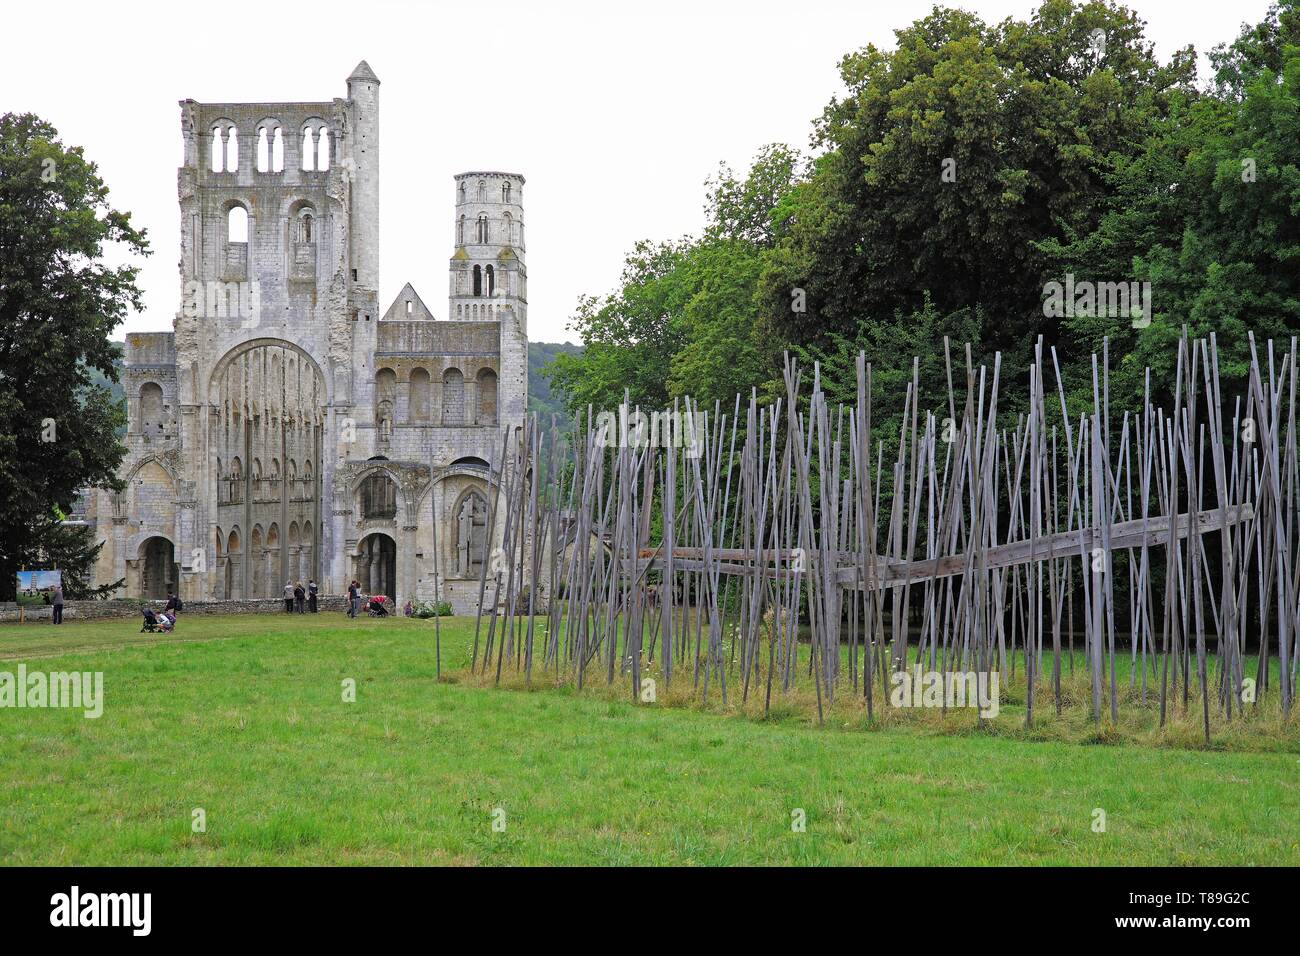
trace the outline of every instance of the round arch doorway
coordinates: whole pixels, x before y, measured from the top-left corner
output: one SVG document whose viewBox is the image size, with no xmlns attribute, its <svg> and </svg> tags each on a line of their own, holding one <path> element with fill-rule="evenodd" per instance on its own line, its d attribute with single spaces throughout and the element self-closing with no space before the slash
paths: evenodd
<svg viewBox="0 0 1300 956">
<path fill-rule="evenodd" d="M 174 547 L 171 541 L 161 536 L 153 536 L 141 543 L 139 551 L 140 585 L 140 596 L 145 599 L 160 600 L 175 592 L 177 587 L 174 552 Z"/>
<path fill-rule="evenodd" d="M 368 535 L 360 541 L 356 558 L 356 579 L 360 584 L 362 592 L 366 594 L 381 594 L 395 600 L 396 574 L 396 548 L 394 539 L 385 533 L 377 532 Z"/>
</svg>

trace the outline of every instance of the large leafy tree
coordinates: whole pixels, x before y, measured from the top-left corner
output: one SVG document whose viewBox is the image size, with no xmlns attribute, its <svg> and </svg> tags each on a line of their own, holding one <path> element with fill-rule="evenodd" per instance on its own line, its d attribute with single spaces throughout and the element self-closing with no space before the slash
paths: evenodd
<svg viewBox="0 0 1300 956">
<path fill-rule="evenodd" d="M 800 188 L 791 229 L 770 258 L 762 281 L 766 312 L 795 341 L 810 345 L 831 335 L 856 338 L 863 322 L 885 327 L 928 306 L 940 315 L 983 312 L 987 347 L 1002 349 L 1007 369 L 1023 369 L 1039 334 L 1055 343 L 1062 330 L 1041 312 L 1043 286 L 1054 265 L 1040 247 L 1042 241 L 1090 232 L 1106 207 L 1108 158 L 1140 150 L 1152 127 L 1191 89 L 1195 64 L 1190 49 L 1176 53 L 1166 65 L 1158 62 L 1135 14 L 1108 3 L 1046 0 L 1027 22 L 1009 19 L 992 27 L 966 11 L 940 8 L 898 33 L 895 50 L 869 46 L 844 58 L 840 66 L 847 93 L 830 103 L 817 127 L 816 142 L 825 150 L 810 181 Z M 805 292 L 808 315 L 793 314 L 787 305 L 795 288 Z M 910 356 L 889 348 L 886 335 L 878 361 L 910 361 Z"/>
<path fill-rule="evenodd" d="M 92 383 L 92 370 L 114 382 L 116 349 L 108 337 L 130 308 L 140 306 L 136 266 L 105 263 L 105 245 L 112 243 L 127 254 L 148 254 L 145 233 L 132 227 L 129 215 L 110 207 L 107 188 L 80 148 L 63 146 L 53 126 L 30 114 L 0 115 L 0 599 L 14 599 L 17 569 L 56 559 L 69 571 L 69 590 L 75 595 L 96 551 L 87 534 L 60 523 L 60 513 L 70 512 L 78 491 L 89 486 L 120 488 L 115 473 L 125 451 L 114 434 L 125 414 L 106 388 Z"/>
</svg>

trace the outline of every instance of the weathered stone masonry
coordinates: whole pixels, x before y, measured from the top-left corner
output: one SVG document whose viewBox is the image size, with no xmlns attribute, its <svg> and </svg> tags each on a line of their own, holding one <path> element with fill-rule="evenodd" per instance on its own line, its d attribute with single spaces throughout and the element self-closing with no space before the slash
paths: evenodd
<svg viewBox="0 0 1300 956">
<path fill-rule="evenodd" d="M 477 606 L 479 573 L 495 542 L 487 541 L 487 515 L 503 426 L 521 426 L 527 405 L 527 335 L 523 176 L 497 171 L 456 175 L 447 318 L 437 319 L 409 282 L 385 312 L 378 310 L 379 80 L 363 60 L 347 80 L 347 98 L 320 102 L 237 104 L 180 103 L 185 164 L 179 170 L 181 304 L 171 333 L 129 334 L 124 362 L 129 421 L 123 494 L 95 493 L 85 512 L 105 545 L 96 571 L 99 582 L 126 578 L 125 596 L 158 598 L 175 589 L 188 601 L 276 599 L 287 581 L 317 579 L 323 594 L 340 594 L 355 577 L 367 592 L 388 594 L 399 602 L 433 599 L 435 562 L 443 596 L 463 613 Z"/>
</svg>

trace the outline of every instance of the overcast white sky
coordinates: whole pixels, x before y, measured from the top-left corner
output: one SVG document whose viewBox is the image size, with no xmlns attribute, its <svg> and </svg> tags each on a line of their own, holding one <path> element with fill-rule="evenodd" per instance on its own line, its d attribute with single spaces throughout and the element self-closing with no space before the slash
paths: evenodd
<svg viewBox="0 0 1300 956">
<path fill-rule="evenodd" d="M 606 293 L 617 282 L 624 254 L 638 238 L 666 239 L 700 231 L 705 180 L 721 160 L 741 171 L 763 143 L 780 141 L 806 149 L 812 121 L 840 86 L 836 66 L 842 54 L 870 43 L 892 46 L 894 30 L 929 12 L 931 0 L 833 2 L 829 0 L 662 0 L 633 4 L 495 0 L 491 3 L 280 3 L 216 0 L 158 5 L 7 3 L 0 17 L 0 112 L 31 111 L 54 123 L 66 144 L 83 146 L 107 182 L 113 203 L 148 229 L 154 251 L 140 275 L 147 307 L 118 331 L 170 330 L 179 300 L 176 170 L 182 160 L 178 100 L 225 101 L 328 100 L 346 95 L 345 78 L 365 58 L 381 79 L 381 306 L 411 280 L 438 318 L 446 317 L 446 266 L 452 250 L 453 173 L 474 169 L 510 170 L 524 174 L 532 340 L 577 340 L 566 327 L 580 293 Z M 1161 57 L 1190 43 L 1202 54 L 1266 12 L 1268 1 L 1133 0 Z M 968 0 L 957 4 L 991 21 L 1031 12 L 1033 0 Z"/>
</svg>

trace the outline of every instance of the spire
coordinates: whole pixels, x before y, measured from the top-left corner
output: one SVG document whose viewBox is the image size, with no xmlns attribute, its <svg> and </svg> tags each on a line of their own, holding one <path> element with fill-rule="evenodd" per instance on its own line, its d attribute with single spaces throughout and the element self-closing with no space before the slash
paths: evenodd
<svg viewBox="0 0 1300 956">
<path fill-rule="evenodd" d="M 379 79 L 365 60 L 361 60 L 348 78 L 349 81 L 356 80 L 362 80 L 379 83 Z"/>
</svg>

